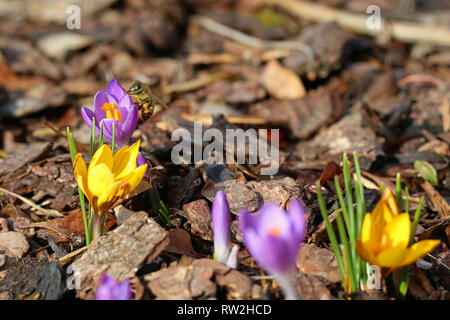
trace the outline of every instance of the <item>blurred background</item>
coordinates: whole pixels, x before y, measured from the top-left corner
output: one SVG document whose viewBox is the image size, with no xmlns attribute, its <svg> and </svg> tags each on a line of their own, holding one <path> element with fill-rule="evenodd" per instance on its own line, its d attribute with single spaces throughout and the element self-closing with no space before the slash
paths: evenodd
<svg viewBox="0 0 450 320">
<path fill-rule="evenodd" d="M 238 125 L 251 125 L 282 128 L 282 148 L 291 145 L 291 155 L 303 160 L 319 159 L 328 154 L 339 154 L 344 150 L 357 151 L 370 163 L 386 151 L 411 150 L 423 143 L 422 130 L 435 134 L 448 130 L 447 106 L 442 107 L 444 97 L 448 96 L 450 1 L 378 0 L 267 1 L 257 0 L 131 0 L 127 1 L 111 0 L 86 1 L 78 0 L 0 0 L 0 148 L 3 158 L 19 144 L 37 141 L 56 141 L 60 138 L 54 129 L 73 128 L 76 140 L 88 143 L 89 129 L 81 123 L 80 107 L 92 106 L 95 93 L 106 88 L 107 83 L 115 76 L 126 90 L 135 79 L 145 83 L 170 107 L 149 120 L 141 130 L 149 134 L 169 135 L 172 130 L 196 120 L 211 124 L 211 115 L 222 114 L 235 117 L 227 120 Z M 369 129 L 359 129 L 349 134 L 353 140 L 330 148 L 330 142 L 337 139 L 334 131 L 309 142 L 315 135 L 340 119 L 349 123 L 361 123 L 361 113 L 371 125 Z M 388 23 L 396 21 L 434 29 L 399 31 L 384 24 L 381 30 L 374 30 L 367 25 L 368 7 L 374 5 L 380 9 L 380 17 Z M 422 78 L 406 78 L 411 74 L 421 74 Z"/>
</svg>

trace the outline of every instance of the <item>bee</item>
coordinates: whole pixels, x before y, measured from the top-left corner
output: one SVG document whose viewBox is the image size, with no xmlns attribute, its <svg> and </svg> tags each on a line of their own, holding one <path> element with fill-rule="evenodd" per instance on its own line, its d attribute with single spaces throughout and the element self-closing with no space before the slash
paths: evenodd
<svg viewBox="0 0 450 320">
<path fill-rule="evenodd" d="M 153 94 L 149 86 L 141 82 L 142 81 L 135 80 L 127 92 L 130 96 L 134 97 L 137 101 L 137 106 L 139 110 L 139 116 L 142 121 L 148 120 L 152 115 L 156 106 L 160 106 L 166 108 L 167 106 L 159 97 Z"/>
</svg>

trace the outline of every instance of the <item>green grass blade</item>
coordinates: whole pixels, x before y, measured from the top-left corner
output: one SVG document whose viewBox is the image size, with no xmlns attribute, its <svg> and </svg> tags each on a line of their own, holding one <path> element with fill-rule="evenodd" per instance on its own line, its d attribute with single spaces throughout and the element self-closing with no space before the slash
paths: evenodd
<svg viewBox="0 0 450 320">
<path fill-rule="evenodd" d="M 406 295 L 408 287 L 408 274 L 409 266 L 404 266 L 399 272 L 400 276 L 398 287 L 398 291 L 400 298 L 404 299 Z M 424 199 L 424 197 L 421 197 L 413 219 L 413 220 L 409 242 L 409 247 L 414 243 L 414 239 L 416 231 L 419 221 Z M 406 187 L 406 212 L 410 213 L 409 212 L 409 192 Z"/>
<path fill-rule="evenodd" d="M 329 219 L 328 214 L 320 189 L 320 184 L 317 182 L 316 187 L 317 195 L 320 209 L 323 220 L 326 226 L 326 228 L 330 241 L 331 245 L 337 261 L 339 272 L 341 276 L 342 282 L 344 285 L 346 282 L 344 265 L 335 233 Z"/>
<path fill-rule="evenodd" d="M 409 191 L 408 187 L 405 187 L 405 192 L 406 196 L 405 203 L 405 212 L 409 214 L 410 210 L 409 199 Z"/>
<path fill-rule="evenodd" d="M 99 147 L 103 145 L 104 144 L 103 133 L 103 121 L 101 121 L 100 133 L 99 140 Z"/>
<path fill-rule="evenodd" d="M 354 181 L 356 197 L 356 230 L 357 228 L 356 234 L 356 238 L 358 238 L 360 234 L 363 218 L 365 213 L 364 210 L 365 210 L 364 199 L 363 195 L 361 195 L 361 192 L 359 188 L 361 182 L 356 179 Z"/>
<path fill-rule="evenodd" d="M 338 198 L 339 204 L 342 211 L 344 220 L 347 230 L 348 234 L 351 235 L 350 220 L 350 219 L 344 199 L 342 189 L 340 186 L 338 176 L 334 176 L 335 187 Z"/>
<path fill-rule="evenodd" d="M 420 215 L 422 208 L 424 199 L 423 195 L 420 199 L 418 206 L 415 212 L 411 229 L 410 239 L 409 241 L 409 245 L 411 245 L 414 243 L 414 239 L 417 227 L 419 222 Z"/>
<path fill-rule="evenodd" d="M 353 201 L 351 184 L 350 173 L 348 162 L 348 158 L 346 153 L 344 153 L 343 158 L 343 168 L 344 182 L 346 194 L 345 194 L 347 201 L 347 210 L 349 218 L 351 232 L 348 234 L 351 234 L 353 238 L 357 239 L 356 232 L 355 215 L 353 205 Z"/>
<path fill-rule="evenodd" d="M 396 178 L 396 197 L 397 203 L 401 212 L 402 211 L 404 210 L 402 195 L 401 182 L 401 180 L 400 173 L 397 173 Z"/>
<path fill-rule="evenodd" d="M 341 214 L 338 210 L 337 213 L 337 218 L 336 216 L 340 241 L 344 248 L 344 254 L 345 256 L 349 279 L 350 279 L 351 292 L 356 291 L 358 287 L 357 285 L 354 267 L 352 259 L 349 248 L 348 241 L 345 229 L 341 215 Z"/>
<path fill-rule="evenodd" d="M 342 190 L 339 184 L 338 178 L 336 175 L 334 178 L 336 191 L 338 196 L 338 200 L 342 211 L 347 232 L 349 236 L 350 246 L 350 252 L 351 264 L 353 268 L 353 272 L 356 278 L 355 279 L 358 284 L 357 262 L 358 256 L 356 250 L 356 241 L 355 234 L 351 231 L 350 219 L 344 199 L 343 195 Z"/>
<path fill-rule="evenodd" d="M 80 187 L 78 185 L 78 190 L 80 201 L 80 206 L 81 206 L 83 222 L 85 230 L 86 240 L 86 245 L 89 245 L 91 240 L 86 214 L 85 203 L 85 197 Z M 76 145 L 73 136 L 70 131 L 69 127 L 67 127 L 67 135 L 69 146 L 71 157 L 72 163 L 74 163 L 75 157 L 77 153 Z"/>
<path fill-rule="evenodd" d="M 365 215 L 366 211 L 364 195 L 364 192 L 362 183 L 362 179 L 360 167 L 358 158 L 356 152 L 354 152 L 353 155 L 354 158 L 355 172 L 357 176 L 357 180 L 359 183 L 359 187 L 356 189 L 360 191 L 359 192 L 361 197 L 362 203 L 361 201 L 362 207 L 362 211 Z"/>
<path fill-rule="evenodd" d="M 91 132 L 90 137 L 90 158 L 92 158 L 94 154 L 95 144 L 95 117 L 93 117 L 92 122 Z"/>
<path fill-rule="evenodd" d="M 76 154 L 77 154 L 77 150 L 75 142 L 73 137 L 70 131 L 69 127 L 67 127 L 67 135 L 69 147 L 70 152 L 71 156 L 72 163 L 74 162 Z"/>
</svg>

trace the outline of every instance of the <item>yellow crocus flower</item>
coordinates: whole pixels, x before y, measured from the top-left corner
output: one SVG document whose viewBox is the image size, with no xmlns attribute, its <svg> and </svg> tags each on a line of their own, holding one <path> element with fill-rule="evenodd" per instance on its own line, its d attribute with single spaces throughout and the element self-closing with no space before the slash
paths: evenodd
<svg viewBox="0 0 450 320">
<path fill-rule="evenodd" d="M 361 258 L 371 264 L 384 268 L 383 274 L 387 275 L 393 270 L 410 264 L 433 250 L 440 242 L 439 240 L 422 240 L 408 247 L 411 230 L 411 225 L 408 213 L 399 213 L 397 202 L 391 189 L 386 188 L 381 198 L 371 213 L 367 213 L 364 218 L 359 239 L 357 239 L 356 247 L 357 251 Z"/>
<path fill-rule="evenodd" d="M 86 164 L 80 153 L 77 154 L 74 161 L 74 173 L 75 179 L 90 203 L 94 212 L 99 215 L 103 215 L 119 200 L 123 198 L 129 193 L 136 188 L 146 173 L 147 163 L 136 168 L 136 160 L 139 150 L 140 141 L 138 141 L 130 147 L 126 146 L 122 148 L 113 156 L 111 149 L 107 144 L 102 145 L 94 154 L 89 165 L 89 169 L 87 169 Z"/>
</svg>

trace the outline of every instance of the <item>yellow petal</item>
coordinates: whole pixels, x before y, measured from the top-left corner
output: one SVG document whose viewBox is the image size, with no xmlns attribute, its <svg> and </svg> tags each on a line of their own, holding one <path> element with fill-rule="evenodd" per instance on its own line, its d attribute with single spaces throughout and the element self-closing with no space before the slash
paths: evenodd
<svg viewBox="0 0 450 320">
<path fill-rule="evenodd" d="M 408 213 L 402 213 L 394 218 L 390 223 L 388 223 L 383 231 L 381 246 L 382 250 L 385 248 L 407 248 L 409 242 L 411 229 L 409 217 Z"/>
<path fill-rule="evenodd" d="M 87 168 L 85 162 L 80 153 L 77 153 L 75 157 L 73 165 L 74 169 L 74 177 L 77 182 L 78 185 L 89 200 L 90 201 L 91 200 L 91 196 L 87 187 Z"/>
<path fill-rule="evenodd" d="M 139 150 L 140 140 L 139 140 L 130 147 L 126 146 L 119 150 L 114 156 L 113 161 L 113 165 L 112 170 L 115 180 L 121 179 L 132 171 L 136 166 L 136 161 L 138 154 Z"/>
<path fill-rule="evenodd" d="M 373 265 L 377 265 L 377 260 L 376 258 L 368 246 L 365 245 L 361 240 L 362 239 L 357 239 L 356 244 L 356 250 L 358 254 L 364 261 L 368 262 Z"/>
<path fill-rule="evenodd" d="M 424 257 L 428 253 L 432 251 L 440 242 L 439 240 L 424 240 L 414 244 L 408 248 L 393 248 L 383 251 L 379 254 L 377 258 L 380 266 L 389 267 L 395 269 L 408 265 L 414 262 L 418 259 Z"/>
<path fill-rule="evenodd" d="M 127 181 L 129 185 L 130 190 L 127 192 L 130 192 L 134 190 L 139 184 L 143 178 L 146 172 L 147 166 L 147 164 L 144 164 L 135 169 L 121 179 L 123 181 Z"/>
<path fill-rule="evenodd" d="M 408 250 L 408 251 L 404 261 L 404 265 L 407 265 L 412 263 L 418 259 L 422 258 L 423 257 L 430 252 L 437 246 L 440 244 L 440 240 L 423 240 L 414 244 L 406 250 Z"/>
<path fill-rule="evenodd" d="M 89 172 L 87 180 L 87 186 L 93 198 L 98 198 L 112 185 L 114 181 L 113 176 L 110 170 L 107 165 L 103 163 L 100 163 L 95 166 L 89 168 Z"/>
<path fill-rule="evenodd" d="M 116 201 L 125 197 L 130 191 L 129 185 L 127 181 L 117 181 L 108 186 L 104 191 L 99 198 L 97 203 L 98 207 L 98 211 L 97 214 L 101 215 L 106 213 Z"/>
<path fill-rule="evenodd" d="M 381 267 L 385 267 L 389 268 L 396 269 L 402 266 L 406 265 L 405 260 L 406 257 L 408 253 L 408 249 L 406 248 L 391 248 L 380 252 L 380 253 L 377 257 L 377 264 Z"/>
<path fill-rule="evenodd" d="M 110 148 L 107 144 L 104 144 L 96 151 L 91 160 L 89 166 L 89 171 L 101 163 L 102 163 L 108 167 L 111 172 L 113 165 L 113 159 L 112 152 Z M 91 174 L 88 171 L 89 175 Z"/>
<path fill-rule="evenodd" d="M 372 213 L 378 218 L 376 219 L 382 219 L 383 221 L 390 222 L 399 212 L 395 197 L 394 196 L 391 189 L 386 188 L 381 198 L 376 205 Z"/>
<path fill-rule="evenodd" d="M 380 199 L 372 212 L 372 234 L 378 234 L 376 241 L 381 241 L 382 233 L 385 228 L 398 214 L 398 207 L 394 196 L 391 189 L 386 188 L 381 199 Z"/>
<path fill-rule="evenodd" d="M 393 216 L 395 216 L 399 214 L 399 209 L 396 198 L 394 195 L 393 191 L 389 188 L 385 188 L 385 190 L 382 197 L 382 200 L 388 208 L 390 213 L 392 213 Z"/>
<path fill-rule="evenodd" d="M 379 247 L 381 236 L 381 232 L 374 223 L 373 214 L 367 213 L 364 217 L 363 222 L 361 228 L 360 238 L 365 247 L 373 253 L 377 253 L 379 251 Z"/>
</svg>

